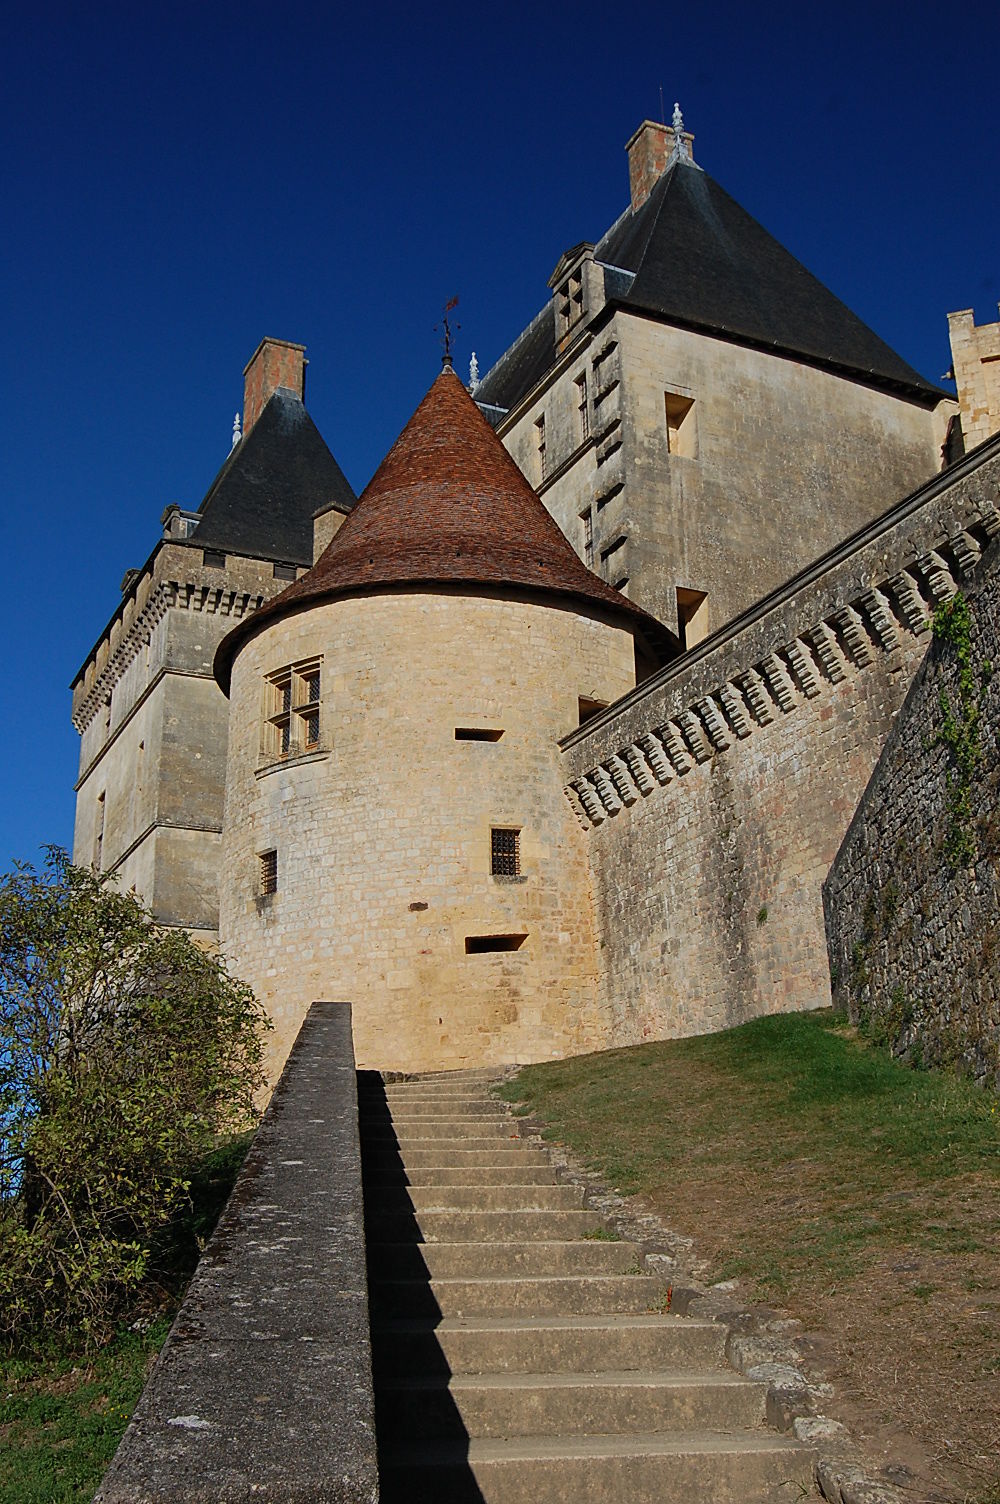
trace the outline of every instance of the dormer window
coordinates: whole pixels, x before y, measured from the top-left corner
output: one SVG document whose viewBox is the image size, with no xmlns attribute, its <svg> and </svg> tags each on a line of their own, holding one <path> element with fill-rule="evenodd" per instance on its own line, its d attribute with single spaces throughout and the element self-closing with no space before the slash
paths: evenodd
<svg viewBox="0 0 1000 1504">
<path fill-rule="evenodd" d="M 594 247 L 589 243 L 580 243 L 564 253 L 549 280 L 554 297 L 556 345 L 560 350 L 570 343 L 586 314 L 593 316 L 602 302 L 603 275 L 594 263 Z"/>
</svg>

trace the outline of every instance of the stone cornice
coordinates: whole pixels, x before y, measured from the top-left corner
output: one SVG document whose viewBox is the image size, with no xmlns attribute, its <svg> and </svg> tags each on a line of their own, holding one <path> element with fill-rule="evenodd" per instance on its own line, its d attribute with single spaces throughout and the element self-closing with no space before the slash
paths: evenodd
<svg viewBox="0 0 1000 1504">
<path fill-rule="evenodd" d="M 560 742 L 568 776 L 566 795 L 583 826 L 589 830 L 748 736 L 819 695 L 824 687 L 860 673 L 901 646 L 903 637 L 927 632 L 934 608 L 972 580 L 983 549 L 1000 531 L 1000 437 L 934 480 L 855 536 Z"/>
</svg>

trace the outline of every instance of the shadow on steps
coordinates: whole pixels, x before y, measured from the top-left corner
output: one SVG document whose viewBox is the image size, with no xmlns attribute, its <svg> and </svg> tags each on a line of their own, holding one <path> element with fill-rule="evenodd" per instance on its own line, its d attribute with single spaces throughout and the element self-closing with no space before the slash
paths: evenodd
<svg viewBox="0 0 1000 1504">
<path fill-rule="evenodd" d="M 408 1465 L 408 1458 L 422 1458 L 429 1443 L 440 1448 L 445 1467 L 436 1470 L 434 1495 L 438 1504 L 486 1504 L 468 1462 L 469 1434 L 447 1386 L 453 1373 L 435 1333 L 442 1316 L 431 1285 L 431 1275 L 421 1251 L 423 1237 L 407 1191 L 409 1182 L 380 1073 L 358 1071 L 358 1098 L 365 1213 L 377 1444 L 382 1504 L 415 1504 L 424 1497 L 419 1465 Z M 386 1201 L 393 1210 L 387 1219 Z"/>
</svg>

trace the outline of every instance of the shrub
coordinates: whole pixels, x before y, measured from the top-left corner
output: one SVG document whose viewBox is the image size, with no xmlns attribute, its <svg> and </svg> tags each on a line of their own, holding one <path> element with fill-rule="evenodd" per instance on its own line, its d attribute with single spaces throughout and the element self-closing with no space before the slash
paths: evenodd
<svg viewBox="0 0 1000 1504">
<path fill-rule="evenodd" d="M 65 853 L 53 847 L 40 874 L 25 864 L 0 879 L 0 1339 L 9 1345 L 69 1324 L 96 1338 L 105 1335 L 148 1269 L 153 1246 L 187 1196 L 189 1172 L 221 1136 L 248 1127 L 255 1116 L 254 1093 L 263 1084 L 261 1033 L 267 1022 L 250 989 L 227 974 L 223 961 L 199 949 L 183 931 L 162 931 L 138 900 L 99 876 L 71 865 Z"/>
</svg>

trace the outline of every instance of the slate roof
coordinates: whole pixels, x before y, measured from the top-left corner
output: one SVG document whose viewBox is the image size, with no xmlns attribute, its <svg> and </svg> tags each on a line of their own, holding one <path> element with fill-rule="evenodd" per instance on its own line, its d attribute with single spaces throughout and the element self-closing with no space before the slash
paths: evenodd
<svg viewBox="0 0 1000 1504">
<path fill-rule="evenodd" d="M 647 201 L 635 211 L 628 209 L 596 245 L 594 258 L 605 266 L 605 293 L 610 302 L 681 325 L 808 360 L 931 404 L 947 394 L 932 386 L 873 332 L 709 176 L 694 164 L 677 161 L 658 179 Z M 486 375 L 477 390 L 477 400 L 510 409 L 526 394 L 555 362 L 555 344 L 550 312 L 548 360 L 542 363 L 540 316 Z M 530 358 L 519 352 L 522 345 L 531 350 Z"/>
<path fill-rule="evenodd" d="M 232 450 L 200 506 L 201 519 L 191 535 L 191 542 L 218 550 L 307 566 L 313 559 L 313 514 L 331 504 L 346 513 L 356 502 L 355 494 L 301 401 L 292 391 L 280 387 L 273 393 L 256 423 Z"/>
<path fill-rule="evenodd" d="M 232 660 L 241 643 L 274 617 L 340 596 L 408 585 L 460 585 L 541 592 L 611 616 L 638 633 L 647 649 L 661 662 L 679 652 L 678 640 L 660 622 L 601 580 L 582 563 L 452 370 L 443 369 L 330 544 L 309 572 L 237 626 L 222 640 L 215 659 L 215 676 L 227 692 Z"/>
</svg>

